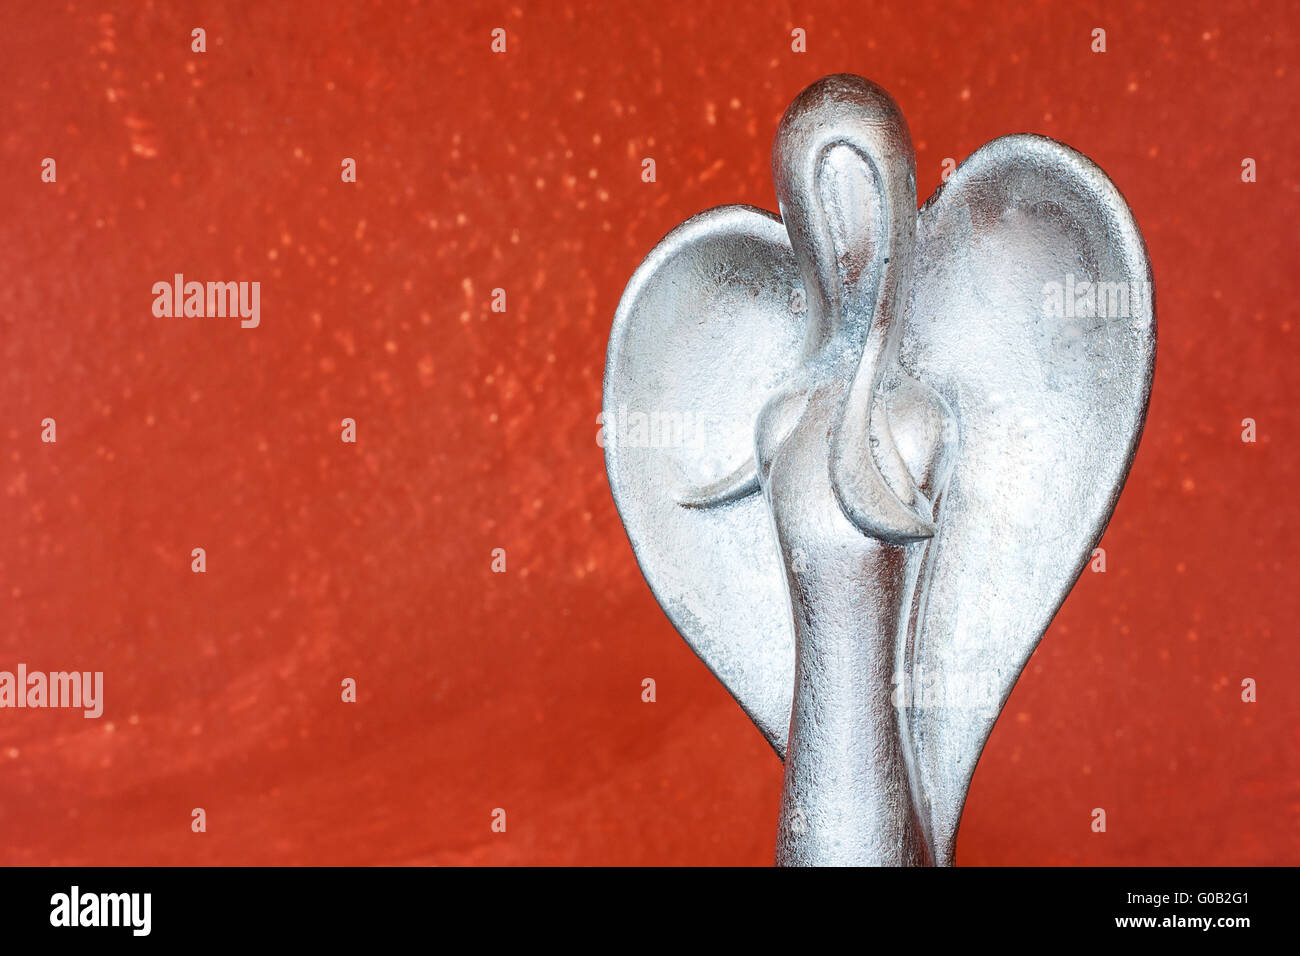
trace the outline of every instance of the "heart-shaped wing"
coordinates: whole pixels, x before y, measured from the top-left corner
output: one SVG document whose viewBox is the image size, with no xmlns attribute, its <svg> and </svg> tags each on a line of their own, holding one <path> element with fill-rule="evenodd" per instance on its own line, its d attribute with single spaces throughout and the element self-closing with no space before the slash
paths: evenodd
<svg viewBox="0 0 1300 956">
<path fill-rule="evenodd" d="M 794 636 L 778 549 L 763 496 L 754 493 L 709 509 L 682 506 L 700 492 L 754 468 L 754 421 L 770 393 L 797 368 L 804 331 L 803 290 L 785 228 L 777 217 L 749 207 L 731 206 L 709 210 L 685 222 L 662 240 L 635 272 L 617 309 L 608 349 L 602 413 L 607 469 L 613 495 L 643 574 L 672 623 L 783 756 L 793 696 Z"/>
<path fill-rule="evenodd" d="M 980 752 L 1004 703 L 1026 662 L 1087 561 L 1114 508 L 1144 424 L 1154 367 L 1155 322 L 1149 264 L 1142 238 L 1125 201 L 1105 174 L 1084 156 L 1049 139 L 1021 134 L 992 141 L 972 155 L 920 212 L 916 266 L 899 360 L 906 370 L 942 394 L 957 418 L 958 450 L 929 560 L 930 570 L 910 672 L 910 724 L 926 827 L 937 864 L 950 864 L 962 805 Z"/>
</svg>

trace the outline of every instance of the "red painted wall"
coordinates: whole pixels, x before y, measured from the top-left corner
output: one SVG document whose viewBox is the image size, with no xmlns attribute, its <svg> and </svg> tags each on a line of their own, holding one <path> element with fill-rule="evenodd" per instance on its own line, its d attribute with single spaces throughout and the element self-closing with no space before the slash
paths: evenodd
<svg viewBox="0 0 1300 956">
<path fill-rule="evenodd" d="M 105 715 L 0 709 L 0 863 L 768 863 L 782 768 L 745 716 L 675 634 L 640 576 L 608 493 L 595 425 L 610 318 L 633 267 L 673 224 L 712 204 L 775 205 L 767 161 L 777 117 L 801 87 L 827 72 L 862 72 L 894 93 L 913 128 L 922 197 L 939 183 L 942 164 L 1005 132 L 1032 131 L 1062 139 L 1097 160 L 1128 197 L 1148 242 L 1156 277 L 1161 349 L 1147 433 L 1106 539 L 1107 573 L 1085 573 L 1012 695 L 976 773 L 957 850 L 959 864 L 1300 863 L 1296 447 L 1297 12 L 1288 4 L 1161 4 L 770 4 L 494 4 L 8 3 L 0 49 L 0 668 L 103 670 Z M 261 281 L 261 321 L 153 317 L 151 285 L 178 272 L 195 279 Z M 342 158 L 357 159 L 358 183 L 340 182 Z M 489 50 L 495 26 L 509 31 L 506 55 Z M 658 703 L 640 702 L 644 676 L 658 681 Z M 344 677 L 358 681 L 358 703 L 339 701 Z M 340 442 L 342 418 L 357 420 L 357 444 Z M 190 572 L 192 548 L 207 549 L 207 573 Z M 192 28 L 207 29 L 207 53 L 191 53 Z M 42 158 L 57 159 L 57 183 L 41 183 Z M 644 156 L 657 159 L 657 183 L 640 181 Z M 1241 702 L 1242 679 L 1258 681 L 1258 703 Z M 1108 810 L 1107 833 L 1090 831 L 1094 807 Z M 495 547 L 507 548 L 508 572 L 490 572 Z M 44 417 L 57 420 L 57 444 L 40 441 Z M 807 30 L 807 53 L 791 52 L 792 28 Z M 507 313 L 488 308 L 495 287 L 507 289 Z M 1258 182 L 1241 182 L 1244 157 L 1258 161 Z M 193 808 L 207 810 L 207 833 L 191 832 Z M 507 833 L 489 830 L 496 807 L 507 809 Z M 1090 52 L 1095 27 L 1107 30 L 1107 52 Z M 1246 417 L 1257 421 L 1258 442 L 1240 440 Z"/>
</svg>

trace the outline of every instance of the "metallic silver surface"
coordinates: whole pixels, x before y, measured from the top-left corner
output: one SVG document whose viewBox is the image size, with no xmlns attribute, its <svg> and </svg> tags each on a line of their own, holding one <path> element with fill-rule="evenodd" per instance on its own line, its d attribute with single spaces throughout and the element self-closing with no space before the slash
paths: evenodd
<svg viewBox="0 0 1300 956">
<path fill-rule="evenodd" d="M 821 79 L 793 101 L 776 132 L 772 164 L 781 217 L 740 205 L 706 211 L 669 233 L 632 276 L 616 314 L 608 351 L 602 415 L 610 485 L 642 571 L 669 618 L 786 761 L 776 859 L 785 864 L 951 864 L 960 813 L 976 762 L 1010 689 L 1100 538 L 1131 463 L 1145 416 L 1154 366 L 1155 324 L 1148 258 L 1131 212 L 1110 180 L 1084 156 L 1041 136 L 1008 136 L 982 146 L 917 213 L 913 149 L 905 121 L 889 94 L 860 77 L 841 75 Z"/>
</svg>

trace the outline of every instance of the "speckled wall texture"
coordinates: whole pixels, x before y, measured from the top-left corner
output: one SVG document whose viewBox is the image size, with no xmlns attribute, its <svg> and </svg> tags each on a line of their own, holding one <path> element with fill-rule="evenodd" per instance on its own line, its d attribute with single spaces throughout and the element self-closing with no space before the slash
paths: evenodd
<svg viewBox="0 0 1300 956">
<path fill-rule="evenodd" d="M 0 863 L 770 863 L 782 767 L 754 727 L 672 629 L 640 575 L 610 497 L 596 436 L 606 338 L 624 282 L 663 233 L 701 208 L 733 201 L 774 208 L 768 155 L 778 116 L 797 91 L 826 72 L 861 72 L 893 93 L 912 126 L 922 198 L 938 186 L 944 163 L 1001 134 L 1029 130 L 1065 141 L 1098 161 L 1126 195 L 1149 242 L 1161 336 L 1148 429 L 1106 539 L 1107 573 L 1085 573 L 1015 689 L 976 772 L 957 849 L 958 864 L 1300 863 L 1296 445 L 1297 7 L 1196 1 L 1176 4 L 779 4 L 5 3 L 0 60 L 0 669 L 103 671 L 105 713 L 0 709 Z M 186 280 L 260 282 L 260 320 L 155 316 L 154 283 Z M 1093 808 L 1107 808 L 1107 833 L 1091 832 Z M 657 703 L 640 700 L 645 676 L 657 680 Z M 507 833 L 491 832 L 493 809 L 507 810 Z M 356 679 L 357 703 L 341 702 L 343 679 Z M 1091 51 L 1093 29 L 1107 30 L 1106 53 Z M 356 421 L 356 443 L 341 442 L 342 419 Z M 492 573 L 494 548 L 506 549 L 507 572 Z M 1241 701 L 1244 679 L 1257 681 L 1257 703 Z M 193 808 L 206 810 L 206 833 L 192 832 Z M 807 52 L 790 49 L 793 29 L 806 30 Z M 490 49 L 495 27 L 506 30 L 506 53 Z M 206 52 L 192 51 L 192 29 L 206 30 Z"/>
</svg>

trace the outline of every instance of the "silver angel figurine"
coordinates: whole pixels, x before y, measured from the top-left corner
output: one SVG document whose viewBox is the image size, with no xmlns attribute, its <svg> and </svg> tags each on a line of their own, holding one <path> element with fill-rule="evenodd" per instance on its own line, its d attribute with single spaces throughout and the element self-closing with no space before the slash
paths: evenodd
<svg viewBox="0 0 1300 956">
<path fill-rule="evenodd" d="M 777 130 L 771 163 L 781 217 L 743 205 L 709 210 L 680 225 L 653 250 L 630 280 L 614 320 L 608 352 L 602 418 L 610 486 L 642 570 L 670 620 L 746 711 L 786 763 L 775 856 L 781 864 L 951 865 L 961 808 L 980 752 L 1014 682 L 1101 537 L 1133 458 L 1144 422 L 1154 366 L 1155 324 L 1148 257 L 1132 214 L 1111 181 L 1085 157 L 1042 136 L 1010 135 L 985 145 L 917 212 L 914 147 L 899 108 L 886 92 L 857 76 L 837 75 L 816 82 L 793 101 Z"/>
</svg>

